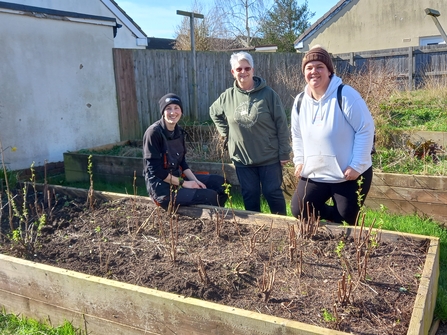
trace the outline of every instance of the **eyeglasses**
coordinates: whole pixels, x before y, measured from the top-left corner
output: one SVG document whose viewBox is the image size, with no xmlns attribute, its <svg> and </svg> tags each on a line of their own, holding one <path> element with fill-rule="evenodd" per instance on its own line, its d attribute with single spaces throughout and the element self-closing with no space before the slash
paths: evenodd
<svg viewBox="0 0 447 335">
<path fill-rule="evenodd" d="M 251 71 L 252 67 L 245 67 L 243 68 L 239 67 L 234 70 L 237 72 L 242 72 L 240 71 L 245 70 L 245 72 L 247 72 Z"/>
</svg>

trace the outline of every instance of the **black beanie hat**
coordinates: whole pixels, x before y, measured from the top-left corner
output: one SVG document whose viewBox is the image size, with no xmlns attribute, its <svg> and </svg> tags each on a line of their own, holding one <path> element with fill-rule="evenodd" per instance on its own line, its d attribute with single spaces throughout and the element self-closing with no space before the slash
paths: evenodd
<svg viewBox="0 0 447 335">
<path fill-rule="evenodd" d="M 167 106 L 171 104 L 175 104 L 179 105 L 182 112 L 183 113 L 182 101 L 181 101 L 180 97 L 173 93 L 169 93 L 165 95 L 159 100 L 160 109 L 160 113 L 163 114 L 164 111 Z"/>
<path fill-rule="evenodd" d="M 329 54 L 324 48 L 317 46 L 315 46 L 308 51 L 303 58 L 302 63 L 302 71 L 304 74 L 304 70 L 307 63 L 313 61 L 320 61 L 325 64 L 331 74 L 331 76 L 334 72 L 334 68 L 332 60 Z"/>
</svg>

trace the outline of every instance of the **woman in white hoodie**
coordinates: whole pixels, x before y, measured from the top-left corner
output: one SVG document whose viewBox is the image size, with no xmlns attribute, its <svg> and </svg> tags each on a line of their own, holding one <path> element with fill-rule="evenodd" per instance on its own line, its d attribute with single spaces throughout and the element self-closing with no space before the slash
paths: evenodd
<svg viewBox="0 0 447 335">
<path fill-rule="evenodd" d="M 295 171 L 295 175 L 299 180 L 291 202 L 293 216 L 306 219 L 313 212 L 322 219 L 342 223 L 355 224 L 360 207 L 363 203 L 370 188 L 373 174 L 371 154 L 374 136 L 374 121 L 365 102 L 357 91 L 349 86 L 342 86 L 340 104 L 337 98 L 337 91 L 343 80 L 334 74 L 334 67 L 329 53 L 319 45 L 308 50 L 302 61 L 302 68 L 307 84 L 301 96 L 296 97 L 291 114 L 291 126 Z M 332 198 L 333 205 L 326 204 Z"/>
</svg>

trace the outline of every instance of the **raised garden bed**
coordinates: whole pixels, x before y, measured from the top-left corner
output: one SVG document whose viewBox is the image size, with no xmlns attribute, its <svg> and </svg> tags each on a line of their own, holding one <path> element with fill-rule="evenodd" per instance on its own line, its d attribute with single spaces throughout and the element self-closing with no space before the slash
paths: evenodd
<svg viewBox="0 0 447 335">
<path fill-rule="evenodd" d="M 248 295 L 241 301 L 260 302 L 258 311 L 198 299 L 109 279 L 129 276 L 118 271 L 117 262 L 135 263 L 139 266 L 129 275 L 138 283 L 145 277 L 155 279 L 157 271 L 150 276 L 148 270 L 161 258 L 169 258 L 169 245 L 158 232 L 158 238 L 151 237 L 151 230 L 159 231 L 154 215 L 158 215 L 147 198 L 99 192 L 93 195 L 98 212 L 81 207 L 88 204 L 85 190 L 49 186 L 41 187 L 57 198 L 64 208 L 71 208 L 82 218 L 64 217 L 42 228 L 42 245 L 29 256 L 44 263 L 43 251 L 57 252 L 56 245 L 49 242 L 60 241 L 65 252 L 46 259 L 48 264 L 60 264 L 59 268 L 0 254 L 0 305 L 8 311 L 57 323 L 68 320 L 92 334 L 242 334 L 345 334 L 332 324 L 332 329 L 319 326 L 323 317 L 313 310 L 313 323 L 303 323 L 289 318 L 270 315 L 276 307 L 286 315 L 292 316 L 313 307 L 303 299 L 312 298 L 316 302 L 329 296 L 331 301 L 337 297 L 331 295 L 344 268 L 333 265 L 334 246 L 325 247 L 331 236 L 341 238 L 347 245 L 360 236 L 360 232 L 352 227 L 327 226 L 320 229 L 324 232 L 320 238 L 300 241 L 303 253 L 311 252 L 304 257 L 302 275 L 294 274 L 287 255 L 287 237 L 290 226 L 297 226 L 297 221 L 290 218 L 240 211 L 233 212 L 204 206 L 200 207 L 181 208 L 178 214 L 198 219 L 179 223 L 179 231 L 185 228 L 192 229 L 187 233 L 179 233 L 178 258 L 168 271 L 174 271 L 186 261 L 191 262 L 192 274 L 185 272 L 175 276 L 190 289 L 197 288 L 203 295 L 212 297 L 212 291 L 233 277 L 233 302 L 237 301 L 236 296 L 242 294 L 243 282 L 250 282 L 250 274 L 260 279 L 256 268 L 269 260 L 278 268 L 277 284 L 267 301 L 262 293 Z M 406 334 L 428 334 L 431 325 L 436 300 L 439 269 L 439 238 L 391 232 L 380 231 L 380 247 L 390 246 L 389 252 L 372 253 L 367 272 L 370 279 L 352 291 L 352 304 L 339 309 L 344 328 L 348 319 L 358 323 L 367 316 L 354 311 L 364 305 L 370 313 L 377 311 L 388 320 L 377 323 L 388 327 L 385 333 L 396 334 L 405 322 Z M 270 230 L 272 241 L 257 241 L 252 254 L 259 264 L 224 267 L 247 252 L 240 245 L 234 254 L 224 254 L 223 243 L 232 243 L 244 237 L 247 248 L 253 232 L 257 231 L 262 226 L 262 236 Z M 207 284 L 198 280 L 200 270 L 189 255 L 199 250 L 211 281 Z M 96 259 L 85 274 L 65 269 L 77 259 L 83 264 Z M 221 219 L 221 236 L 201 240 L 201 230 L 213 229 Z M 296 301 L 285 299 L 292 280 L 302 284 L 294 284 Z M 397 265 L 398 258 L 388 259 L 406 246 L 402 265 Z M 392 313 L 380 311 L 383 306 L 372 303 L 377 299 L 392 307 Z M 144 257 L 144 248 L 158 250 L 151 261 Z M 101 210 L 100 200 L 122 199 Z M 411 260 L 420 258 L 415 252 L 423 248 L 422 264 L 416 266 Z M 157 287 L 173 279 L 167 273 L 163 273 Z M 238 224 L 240 233 L 233 237 L 228 233 Z M 282 261 L 276 263 L 272 254 L 283 255 Z M 323 272 L 336 268 L 332 276 L 324 277 Z M 391 275 L 394 281 L 382 281 L 379 272 L 387 278 Z M 213 258 L 213 246 L 222 260 Z M 228 274 L 215 277 L 223 268 Z M 382 258 L 387 259 L 385 266 L 379 264 Z M 342 264 L 354 264 L 355 260 L 351 259 Z M 123 212 L 122 216 L 115 216 L 121 207 Z M 80 243 L 84 236 L 89 244 Z M 409 298 L 413 299 L 411 303 L 402 303 Z M 270 244 L 275 241 L 275 253 Z M 103 278 L 93 275 L 102 272 Z M 306 277 L 312 281 L 305 285 Z M 73 204 L 71 199 L 81 199 Z M 57 211 L 50 210 L 54 217 Z M 356 277 L 356 270 L 351 274 Z"/>
<path fill-rule="evenodd" d="M 440 222 L 447 222 L 447 177 L 443 176 L 431 176 L 378 173 L 374 173 L 371 190 L 366 200 L 366 206 L 376 209 L 383 205 L 387 207 L 391 213 L 410 214 L 416 213 L 426 215 Z M 140 188 L 145 188 L 142 172 L 143 167 L 142 158 L 100 155 L 92 155 L 92 171 L 94 180 L 109 183 L 114 183 L 118 182 L 128 184 L 131 190 L 134 183 Z M 88 155 L 79 152 L 64 153 L 65 177 L 68 182 L 89 181 L 88 166 Z M 233 164 L 226 164 L 203 162 L 189 162 L 189 165 L 193 171 L 207 171 L 211 173 L 224 174 L 232 185 L 237 186 L 238 182 Z M 288 198 L 293 194 L 296 182 L 292 168 L 286 168 L 284 172 L 284 192 Z M 126 141 L 121 143 L 89 149 L 95 151 L 110 149 L 116 145 L 141 145 L 137 142 Z"/>
</svg>

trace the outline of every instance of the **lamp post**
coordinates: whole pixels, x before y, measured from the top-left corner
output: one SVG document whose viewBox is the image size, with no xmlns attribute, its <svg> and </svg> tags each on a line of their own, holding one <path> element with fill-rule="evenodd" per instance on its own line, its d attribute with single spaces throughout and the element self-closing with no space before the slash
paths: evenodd
<svg viewBox="0 0 447 335">
<path fill-rule="evenodd" d="M 192 65 L 192 78 L 193 100 L 193 113 L 195 118 L 198 119 L 198 104 L 197 89 L 196 66 L 197 68 L 196 61 L 195 47 L 194 30 L 194 18 L 198 18 L 203 19 L 205 15 L 197 13 L 181 11 L 182 10 L 177 10 L 177 15 L 181 15 L 190 17 L 190 33 L 191 37 Z"/>
<path fill-rule="evenodd" d="M 442 38 L 443 38 L 445 43 L 447 43 L 447 36 L 441 25 L 438 20 L 439 15 L 440 17 L 440 12 L 437 10 L 429 8 L 426 8 L 425 11 L 426 14 L 432 17 L 433 20 L 438 29 L 441 34 Z"/>
</svg>

